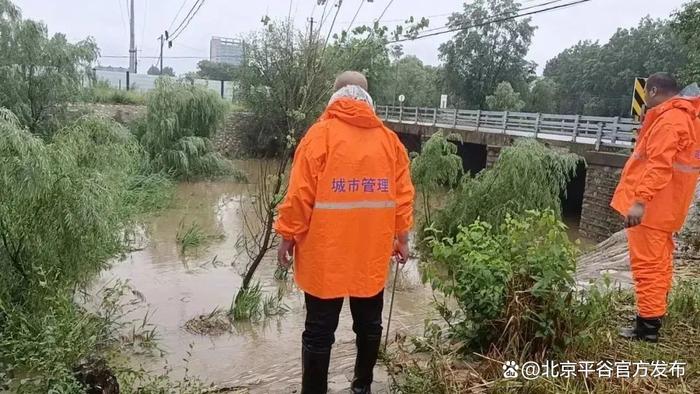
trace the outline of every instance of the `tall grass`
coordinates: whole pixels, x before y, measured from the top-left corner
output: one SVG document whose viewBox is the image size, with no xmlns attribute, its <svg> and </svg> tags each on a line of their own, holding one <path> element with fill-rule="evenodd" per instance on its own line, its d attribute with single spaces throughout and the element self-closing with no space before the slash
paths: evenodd
<svg viewBox="0 0 700 394">
<path fill-rule="evenodd" d="M 257 282 L 247 288 L 238 292 L 234 302 L 233 302 L 229 311 L 229 315 L 233 318 L 234 321 L 240 321 L 255 320 L 261 317 L 263 313 L 262 304 L 262 290 L 260 284 Z"/>
<path fill-rule="evenodd" d="M 84 88 L 83 93 L 83 100 L 87 102 L 97 103 L 112 104 L 137 105 L 146 105 L 146 97 L 144 93 L 131 90 L 124 90 L 111 87 L 105 82 L 99 81 L 89 88 Z"/>
<path fill-rule="evenodd" d="M 176 241 L 180 246 L 180 252 L 183 254 L 191 250 L 196 250 L 207 245 L 212 241 L 216 239 L 222 239 L 224 234 L 207 234 L 197 222 L 193 222 L 186 226 L 184 220 L 180 222 L 176 236 Z"/>
<path fill-rule="evenodd" d="M 187 250 L 199 248 L 206 242 L 207 236 L 199 225 L 195 222 L 191 223 L 188 227 L 185 227 L 184 222 L 181 222 L 175 239 L 180 246 L 180 252 L 184 254 Z"/>
</svg>

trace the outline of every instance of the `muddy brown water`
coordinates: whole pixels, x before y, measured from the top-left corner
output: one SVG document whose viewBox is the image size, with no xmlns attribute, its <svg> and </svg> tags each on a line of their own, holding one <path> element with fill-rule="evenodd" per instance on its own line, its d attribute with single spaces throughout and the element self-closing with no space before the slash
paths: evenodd
<svg viewBox="0 0 700 394">
<path fill-rule="evenodd" d="M 171 208 L 144 220 L 148 244 L 142 249 L 131 253 L 103 273 L 98 282 L 99 287 L 119 280 L 128 280 L 132 288 L 140 293 L 146 305 L 129 318 L 139 318 L 148 310 L 151 322 L 157 329 L 159 346 L 166 352 L 164 357 L 137 356 L 133 363 L 157 372 L 166 364 L 173 368 L 173 376 L 180 377 L 186 372 L 210 383 L 247 386 L 254 392 L 291 392 L 300 380 L 301 335 L 304 323 L 303 294 L 294 287 L 291 279 L 285 284 L 274 279 L 275 263 L 271 252 L 256 273 L 265 294 L 277 294 L 279 285 L 291 288 L 284 297 L 284 304 L 290 309 L 283 315 L 266 319 L 260 322 L 235 324 L 232 332 L 217 336 L 204 336 L 191 333 L 183 328 L 188 320 L 218 308 L 227 309 L 241 282 L 241 274 L 247 261 L 236 248 L 236 241 L 244 230 L 241 209 L 245 209 L 251 186 L 232 182 L 201 182 L 179 184 Z M 412 260 L 402 269 L 396 292 L 391 332 L 422 333 L 425 319 L 435 317 L 431 304 L 432 292 L 421 283 L 416 262 Z M 331 371 L 331 389 L 341 390 L 348 386 L 354 360 L 354 339 L 348 305 L 346 301 L 337 332 Z M 181 222 L 188 223 L 195 221 L 209 234 L 220 233 L 223 237 L 194 253 L 181 254 L 175 238 Z M 385 328 L 389 301 L 388 294 L 385 298 Z M 376 380 L 386 381 L 386 375 L 380 372 Z M 246 170 L 255 172 L 257 168 L 253 165 Z M 214 258 L 221 263 L 212 265 Z"/>
<path fill-rule="evenodd" d="M 226 181 L 179 184 L 170 208 L 151 217 L 143 218 L 146 237 L 144 247 L 115 262 L 97 281 L 97 288 L 118 280 L 127 280 L 132 288 L 142 295 L 145 306 L 128 317 L 139 319 L 148 311 L 150 321 L 157 329 L 159 347 L 165 352 L 164 356 L 137 356 L 132 359 L 133 364 L 157 372 L 167 365 L 172 368 L 172 377 L 182 377 L 184 373 L 218 385 L 248 387 L 252 393 L 286 393 L 297 389 L 300 379 L 301 334 L 304 324 L 303 296 L 290 279 L 285 283 L 274 279 L 274 253 L 270 253 L 256 274 L 265 294 L 276 294 L 280 285 L 288 289 L 283 300 L 289 312 L 254 323 L 236 323 L 231 333 L 214 336 L 198 335 L 185 330 L 185 322 L 217 308 L 227 309 L 241 282 L 241 275 L 248 259 L 236 248 L 236 242 L 244 231 L 243 210 L 249 210 L 250 191 L 256 186 Z M 416 261 L 410 261 L 401 271 L 397 285 L 390 334 L 422 334 L 426 319 L 438 319 L 432 304 L 433 295 L 430 289 L 421 283 Z M 346 301 L 337 332 L 329 380 L 331 392 L 342 392 L 349 387 L 354 359 L 354 335 L 351 329 L 351 315 Z M 194 253 L 181 254 L 175 238 L 181 223 L 187 224 L 197 222 L 206 233 L 224 235 Z M 379 367 L 375 391 L 388 392 L 387 374 Z M 253 180 L 259 169 L 258 162 L 239 163 Z M 384 318 L 386 327 L 390 296 L 385 296 Z M 388 289 L 393 275 L 389 275 Z M 577 236 L 574 228 L 570 235 Z"/>
</svg>

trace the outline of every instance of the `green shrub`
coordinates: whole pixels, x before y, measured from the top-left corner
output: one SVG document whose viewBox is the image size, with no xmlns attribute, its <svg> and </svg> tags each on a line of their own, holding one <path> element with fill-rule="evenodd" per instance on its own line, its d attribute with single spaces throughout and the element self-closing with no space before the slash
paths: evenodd
<svg viewBox="0 0 700 394">
<path fill-rule="evenodd" d="M 230 171 L 230 164 L 214 151 L 210 139 L 216 131 L 223 119 L 226 107 L 225 103 L 214 93 L 206 89 L 161 78 L 156 81 L 156 88 L 148 93 L 147 104 L 148 110 L 144 119 L 136 123 L 135 132 L 144 149 L 148 153 L 153 171 L 166 173 L 179 178 L 205 177 L 225 174 Z"/>
<path fill-rule="evenodd" d="M 432 270 L 425 271 L 434 288 L 457 300 L 460 309 L 455 313 L 441 307 L 442 315 L 449 321 L 452 335 L 463 341 L 469 350 L 484 350 L 495 344 L 503 353 L 520 355 L 523 350 L 532 355 L 543 350 L 566 345 L 566 336 L 572 333 L 576 319 L 571 318 L 571 311 L 579 301 L 573 287 L 573 274 L 577 249 L 568 239 L 564 226 L 551 211 L 543 212 L 529 211 L 521 217 L 507 217 L 499 233 L 494 233 L 488 223 L 477 221 L 467 227 L 462 227 L 455 237 L 431 240 L 433 258 L 447 268 L 446 276 Z"/>
<path fill-rule="evenodd" d="M 102 118 L 85 117 L 58 132 L 51 143 L 46 143 L 11 122 L 0 122 L 0 240 L 0 298 L 7 306 L 26 301 L 26 288 L 33 280 L 34 267 L 39 267 L 56 275 L 56 293 L 64 287 L 69 288 L 90 278 L 105 266 L 107 260 L 122 249 L 120 234 L 129 212 L 124 206 L 124 191 L 130 175 L 135 172 L 139 160 L 138 145 L 132 135 L 118 124 Z"/>
<path fill-rule="evenodd" d="M 0 303 L 0 312 L 5 318 L 0 327 L 0 377 L 3 373 L 13 378 L 7 380 L 14 392 L 38 393 L 55 392 L 69 393 L 82 392 L 82 388 L 73 375 L 73 368 L 84 358 L 95 353 L 99 347 L 108 343 L 110 331 L 106 320 L 87 312 L 75 304 L 71 292 L 56 292 L 54 286 L 59 277 L 57 273 L 35 268 L 27 284 L 25 298 L 41 301 L 40 309 L 29 309 L 21 305 L 9 305 Z"/>
<path fill-rule="evenodd" d="M 458 233 L 460 225 L 472 223 L 478 219 L 492 225 L 494 230 L 499 230 L 506 216 L 510 214 L 516 215 L 528 210 L 552 210 L 558 216 L 561 211 L 560 195 L 566 190 L 567 182 L 574 174 L 580 158 L 574 154 L 560 153 L 546 147 L 537 141 L 524 139 L 516 141 L 513 146 L 504 148 L 493 168 L 483 171 L 473 177 L 466 177 L 458 188 L 450 193 L 444 208 L 437 212 L 434 218 L 436 228 L 452 236 Z"/>
</svg>

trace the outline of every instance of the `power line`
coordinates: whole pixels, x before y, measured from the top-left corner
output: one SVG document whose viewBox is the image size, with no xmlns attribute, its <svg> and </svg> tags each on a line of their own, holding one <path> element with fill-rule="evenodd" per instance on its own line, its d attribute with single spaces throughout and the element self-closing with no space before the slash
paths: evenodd
<svg viewBox="0 0 700 394">
<path fill-rule="evenodd" d="M 324 43 L 324 46 L 322 52 L 322 57 L 325 52 L 326 46 L 327 46 L 338 16 L 340 10 L 342 6 L 343 2 L 342 0 L 338 0 L 338 1 L 336 5 L 337 9 L 333 18 L 331 25 Z"/>
<path fill-rule="evenodd" d="M 171 37 L 172 36 L 178 33 L 190 16 L 191 16 L 195 9 L 199 4 L 199 3 L 204 0 L 196 0 L 188 12 L 178 26 L 171 32 L 169 32 Z"/>
<path fill-rule="evenodd" d="M 182 34 L 182 33 L 188 26 L 197 13 L 201 8 L 205 2 L 205 0 L 201 0 L 199 3 L 198 7 L 194 11 L 188 20 L 187 20 L 182 28 L 169 38 L 170 43 L 171 42 Z"/>
<path fill-rule="evenodd" d="M 126 30 L 126 25 L 124 17 L 124 14 L 122 6 L 121 0 L 117 0 L 117 4 L 119 8 L 120 12 L 120 16 L 122 24 L 123 29 Z"/>
<path fill-rule="evenodd" d="M 140 42 L 140 46 L 143 47 L 144 38 L 145 34 L 146 20 L 147 20 L 148 4 L 149 6 L 148 0 L 144 0 L 144 8 L 142 24 L 142 33 Z"/>
<path fill-rule="evenodd" d="M 472 28 L 485 26 L 490 24 L 502 22 L 526 16 L 538 14 L 554 10 L 566 8 L 591 1 L 593 0 L 579 0 L 573 2 L 543 9 L 515 15 L 503 18 L 491 20 L 467 26 L 463 26 L 442 31 L 422 35 L 415 37 L 404 38 L 391 41 L 388 42 L 389 44 L 416 40 L 424 38 L 446 34 L 461 31 L 467 30 Z"/>
<path fill-rule="evenodd" d="M 199 56 L 164 56 L 163 59 L 204 59 L 208 58 L 208 55 L 203 55 Z M 99 58 L 117 58 L 115 59 L 124 58 L 129 58 L 129 55 L 100 55 Z M 160 59 L 160 56 L 141 56 L 138 58 L 145 59 Z M 218 56 L 224 58 L 239 58 L 241 57 L 232 55 L 230 56 Z"/>
<path fill-rule="evenodd" d="M 365 0 L 358 0 L 360 1 L 360 5 L 358 7 L 356 12 L 347 29 L 347 31 L 350 31 L 361 9 L 365 2 Z"/>
<path fill-rule="evenodd" d="M 382 19 L 389 7 L 393 4 L 394 0 L 390 0 L 389 2 L 382 12 L 379 17 L 376 21 L 377 22 L 378 22 Z"/>
<path fill-rule="evenodd" d="M 170 24 L 168 28 L 170 31 L 174 24 L 187 2 L 187 0 L 183 0 L 178 10 Z"/>
<path fill-rule="evenodd" d="M 547 2 L 518 9 L 516 12 L 520 12 L 549 5 L 562 2 L 566 0 L 552 0 Z M 442 30 L 449 27 L 446 25 L 444 26 L 428 29 L 422 31 L 422 34 L 428 33 L 430 32 Z M 491 16 L 493 18 L 504 16 L 506 16 L 510 13 L 506 12 L 507 13 L 502 13 Z M 530 0 L 529 2 L 535 1 L 534 0 Z"/>
</svg>

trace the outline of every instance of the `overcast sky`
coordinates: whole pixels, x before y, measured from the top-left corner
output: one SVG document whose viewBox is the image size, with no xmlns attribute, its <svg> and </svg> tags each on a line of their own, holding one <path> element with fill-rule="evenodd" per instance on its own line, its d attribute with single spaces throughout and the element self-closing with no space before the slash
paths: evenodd
<svg viewBox="0 0 700 394">
<path fill-rule="evenodd" d="M 311 15 L 320 21 L 324 6 L 316 6 L 316 0 L 216 0 L 206 0 L 184 32 L 174 43 L 172 49 L 165 49 L 164 65 L 172 66 L 177 74 L 195 70 L 198 59 L 209 57 L 209 41 L 212 36 L 236 37 L 260 28 L 262 15 L 280 19 L 291 15 L 296 25 L 303 28 Z M 642 17 L 649 15 L 655 18 L 666 18 L 686 0 L 593 0 L 576 6 L 533 16 L 533 23 L 538 26 L 528 58 L 542 66 L 560 51 L 584 39 L 607 41 L 617 28 L 635 26 Z M 79 40 L 91 35 L 95 38 L 102 54 L 108 56 L 123 56 L 123 58 L 100 58 L 101 65 L 128 66 L 129 31 L 128 27 L 127 0 L 15 0 L 26 18 L 43 20 L 51 33 L 64 32 L 70 40 Z M 139 72 L 144 73 L 150 65 L 155 63 L 159 50 L 158 37 L 163 30 L 177 26 L 197 0 L 135 0 L 136 42 L 140 57 Z M 464 0 L 394 0 L 382 20 L 392 25 L 410 16 L 430 16 L 431 28 L 444 25 L 450 12 L 461 10 Z M 450 38 L 449 34 L 406 43 L 404 53 L 415 54 L 428 64 L 438 64 L 438 46 Z M 355 24 L 370 22 L 380 15 L 390 0 L 375 0 L 362 5 Z M 344 0 L 336 23 L 337 29 L 347 28 L 362 0 Z M 549 0 L 520 0 L 524 7 L 545 3 Z M 168 58 L 175 56 L 197 57 L 193 59 Z M 337 0 L 330 0 L 329 13 Z M 574 0 L 563 0 L 558 4 L 565 4 Z"/>
</svg>

